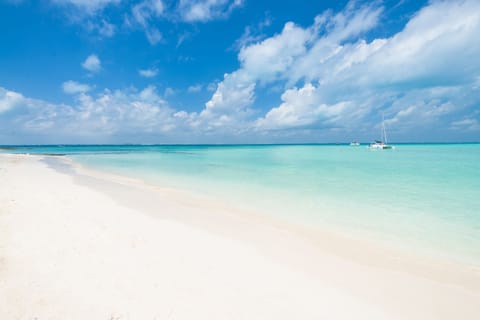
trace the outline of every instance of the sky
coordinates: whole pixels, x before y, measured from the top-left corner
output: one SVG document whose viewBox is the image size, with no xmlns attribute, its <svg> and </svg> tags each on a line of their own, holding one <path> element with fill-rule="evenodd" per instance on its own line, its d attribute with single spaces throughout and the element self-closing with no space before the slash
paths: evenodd
<svg viewBox="0 0 480 320">
<path fill-rule="evenodd" d="M 212 0 L 0 0 L 0 144 L 105 144 L 142 143 L 146 144 L 251 143 L 319 143 L 359 141 L 368 142 L 379 138 L 383 114 L 390 142 L 480 142 L 480 0 L 388 0 L 368 1 L 298 0 L 294 1 Z"/>
</svg>

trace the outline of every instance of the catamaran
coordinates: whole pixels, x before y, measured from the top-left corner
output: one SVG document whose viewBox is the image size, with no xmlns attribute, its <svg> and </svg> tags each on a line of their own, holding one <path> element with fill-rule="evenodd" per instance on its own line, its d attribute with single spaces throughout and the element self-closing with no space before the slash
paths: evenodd
<svg viewBox="0 0 480 320">
<path fill-rule="evenodd" d="M 382 112 L 382 123 L 381 132 L 382 140 L 376 140 L 368 146 L 368 148 L 373 149 L 382 149 L 380 150 L 387 149 L 394 149 L 394 146 L 388 145 L 387 140 L 387 136 L 384 121 L 384 116 Z"/>
</svg>

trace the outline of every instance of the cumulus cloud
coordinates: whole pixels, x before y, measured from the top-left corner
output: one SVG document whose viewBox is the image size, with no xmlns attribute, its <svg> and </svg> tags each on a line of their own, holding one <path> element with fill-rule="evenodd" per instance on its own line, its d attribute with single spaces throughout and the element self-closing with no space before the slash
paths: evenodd
<svg viewBox="0 0 480 320">
<path fill-rule="evenodd" d="M 397 141 L 406 136 L 415 141 L 425 141 L 425 135 L 442 137 L 444 131 L 469 137 L 478 135 L 480 119 L 478 108 L 480 104 L 480 43 L 477 39 L 480 32 L 480 2 L 472 0 L 446 1 L 432 1 L 413 15 L 401 31 L 384 38 L 369 39 L 366 35 L 381 24 L 383 9 L 379 2 L 364 4 L 352 2 L 340 12 L 327 11 L 318 15 L 310 26 L 305 27 L 289 22 L 276 34 L 262 40 L 243 44 L 238 54 L 239 68 L 225 74 L 222 80 L 213 82 L 206 87 L 213 95 L 197 113 L 174 109 L 163 98 L 175 92 L 167 88 L 162 96 L 153 85 L 142 89 L 107 90 L 97 95 L 89 95 L 87 90 L 76 90 L 74 106 L 56 105 L 28 98 L 17 92 L 0 89 L 0 110 L 3 116 L 2 121 L 27 132 L 41 132 L 88 137 L 90 133 L 111 137 L 122 134 L 185 135 L 205 139 L 216 136 L 251 137 L 240 142 L 257 142 L 260 135 L 268 136 L 269 141 L 278 141 L 314 131 L 323 135 L 318 140 L 329 141 L 334 134 L 344 137 L 349 133 L 361 134 L 360 138 L 375 139 L 382 111 L 385 115 L 390 137 Z M 278 102 L 261 106 L 267 100 L 257 98 L 266 92 L 273 96 L 278 93 L 271 88 L 279 88 Z M 188 91 L 196 91 L 197 87 L 193 86 Z"/>
<path fill-rule="evenodd" d="M 96 72 L 100 71 L 101 67 L 101 62 L 97 55 L 94 54 L 90 54 L 82 64 L 82 67 L 87 70 L 91 72 Z"/>
<path fill-rule="evenodd" d="M 54 104 L 43 100 L 28 98 L 18 93 L 0 87 L 0 119 L 2 123 L 0 130 L 0 143 L 101 143 L 133 141 L 138 142 L 192 142 L 193 137 L 205 138 L 211 133 L 215 134 L 220 130 L 228 134 L 232 132 L 232 128 L 225 129 L 222 123 L 228 123 L 227 116 L 210 122 L 195 112 L 188 112 L 172 108 L 164 99 L 155 86 L 148 86 L 142 89 L 130 88 L 119 90 L 104 89 L 100 94 L 90 94 L 83 92 L 72 93 L 74 97 L 74 104 Z M 167 88 L 164 95 L 168 95 L 173 89 Z"/>
<path fill-rule="evenodd" d="M 91 88 L 89 85 L 76 82 L 76 81 L 69 80 L 69 81 L 64 82 L 62 85 L 63 91 L 68 94 L 75 94 L 87 92 L 91 90 Z"/>
<path fill-rule="evenodd" d="M 158 70 L 156 69 L 142 69 L 138 71 L 141 76 L 143 77 L 150 78 L 154 77 L 158 74 Z"/>
<path fill-rule="evenodd" d="M 264 82 L 269 82 L 286 76 L 286 72 L 297 60 L 300 56 L 306 53 L 308 43 L 312 38 L 312 29 L 304 29 L 291 22 L 285 24 L 281 33 L 258 43 L 242 48 L 238 56 L 242 68 L 241 71 L 247 74 L 250 78 Z"/>
<path fill-rule="evenodd" d="M 52 141 L 60 139 L 67 139 L 62 142 L 77 141 L 90 142 L 103 139 L 119 134 L 127 136 L 138 133 L 146 134 L 153 132 L 160 134 L 168 132 L 175 127 L 172 123 L 173 111 L 158 93 L 154 86 L 148 86 L 142 90 L 130 89 L 112 91 L 107 89 L 95 96 L 80 92 L 75 95 L 75 105 L 53 104 L 41 100 L 26 98 L 20 94 L 0 88 L 0 110 L 7 110 L 14 107 L 19 109 L 17 113 L 1 118 L 6 127 L 15 127 L 16 131 L 25 135 L 34 134 Z"/>
<path fill-rule="evenodd" d="M 231 122 L 244 118 L 251 113 L 250 107 L 254 100 L 254 94 L 255 84 L 245 73 L 239 72 L 229 74 L 225 74 L 222 82 L 218 83 L 216 90 L 210 100 L 205 105 L 205 109 L 199 114 L 203 117 L 211 120 L 216 123 L 216 126 L 224 124 L 227 120 Z"/>
<path fill-rule="evenodd" d="M 17 105 L 21 103 L 24 99 L 23 95 L 19 93 L 12 91 L 10 91 L 0 87 L 0 113 L 7 111 L 13 108 Z"/>
<path fill-rule="evenodd" d="M 227 17 L 234 9 L 239 7 L 243 4 L 243 0 L 180 0 L 178 7 L 178 12 L 182 20 L 188 22 L 204 22 L 215 19 Z"/>
<path fill-rule="evenodd" d="M 299 89 L 293 88 L 286 91 L 281 98 L 283 102 L 279 107 L 271 109 L 264 117 L 257 120 L 256 125 L 263 129 L 280 129 L 296 127 L 305 127 L 317 122 L 321 119 L 330 119 L 343 113 L 349 106 L 350 102 L 340 102 L 334 105 L 329 105 L 319 102 L 317 96 L 317 88 L 308 82 L 305 86 Z"/>
<path fill-rule="evenodd" d="M 312 37 L 312 31 L 303 29 L 297 26 L 293 23 L 289 22 L 284 27 L 281 33 L 257 43 L 242 48 L 238 56 L 241 65 L 240 69 L 229 74 L 224 74 L 224 80 L 217 85 L 215 92 L 212 97 L 206 104 L 206 109 L 202 111 L 202 115 L 211 117 L 216 114 L 220 117 L 229 114 L 240 115 L 244 117 L 252 112 L 250 108 L 253 104 L 255 99 L 254 90 L 258 82 L 265 84 L 284 78 L 288 70 L 298 57 L 306 52 L 306 44 Z"/>
<path fill-rule="evenodd" d="M 282 103 L 254 121 L 254 128 L 259 131 L 309 127 L 314 128 L 339 128 L 343 130 L 370 130 L 380 119 L 380 110 L 386 111 L 389 123 L 399 134 L 421 124 L 433 127 L 440 123 L 447 124 L 447 118 L 455 113 L 461 113 L 479 104 L 477 80 L 480 73 L 480 61 L 474 57 L 480 56 L 480 43 L 474 39 L 480 31 L 480 3 L 472 0 L 462 1 L 433 1 L 415 14 L 401 31 L 388 38 L 379 38 L 368 41 L 362 36 L 377 27 L 381 21 L 382 7 L 376 2 L 362 5 L 352 1 L 339 14 L 327 11 L 317 16 L 311 26 L 304 28 L 290 22 L 286 23 L 282 32 L 259 42 L 243 46 L 238 55 L 240 68 L 225 76 L 202 113 L 215 114 L 217 118 L 234 115 L 237 110 L 250 110 L 254 105 L 256 94 L 255 88 L 283 85 L 285 89 L 281 97 Z"/>
</svg>

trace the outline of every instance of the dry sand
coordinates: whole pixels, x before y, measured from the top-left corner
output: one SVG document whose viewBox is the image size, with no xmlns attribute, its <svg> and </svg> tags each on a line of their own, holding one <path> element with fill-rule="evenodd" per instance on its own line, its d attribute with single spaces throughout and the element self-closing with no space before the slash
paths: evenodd
<svg viewBox="0 0 480 320">
<path fill-rule="evenodd" d="M 185 193 L 148 186 L 136 181 L 76 168 L 76 172 L 60 171 L 48 166 L 43 157 L 24 155 L 0 155 L 0 319 L 105 319 L 384 319 L 480 319 L 480 272 L 477 268 L 415 257 L 353 239 L 337 236 L 321 230 L 306 230 L 251 213 L 242 212 L 221 203 L 198 198 Z"/>
</svg>

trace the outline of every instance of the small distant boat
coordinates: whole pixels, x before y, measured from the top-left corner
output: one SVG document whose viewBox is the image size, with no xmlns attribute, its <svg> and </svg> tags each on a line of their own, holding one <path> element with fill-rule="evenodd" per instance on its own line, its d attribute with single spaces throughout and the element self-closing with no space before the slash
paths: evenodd
<svg viewBox="0 0 480 320">
<path fill-rule="evenodd" d="M 354 141 L 350 143 L 350 146 L 360 146 L 360 143 L 356 141 Z"/>
<path fill-rule="evenodd" d="M 394 146 L 388 144 L 387 140 L 387 136 L 385 127 L 384 122 L 384 116 L 382 112 L 382 126 L 381 130 L 382 140 L 376 140 L 368 146 L 368 148 L 373 149 L 382 149 L 380 150 L 387 149 L 394 149 Z"/>
<path fill-rule="evenodd" d="M 371 143 L 368 147 L 368 148 L 373 149 L 394 149 L 394 147 L 385 143 L 384 142 L 379 140 L 375 140 L 375 142 Z"/>
</svg>

